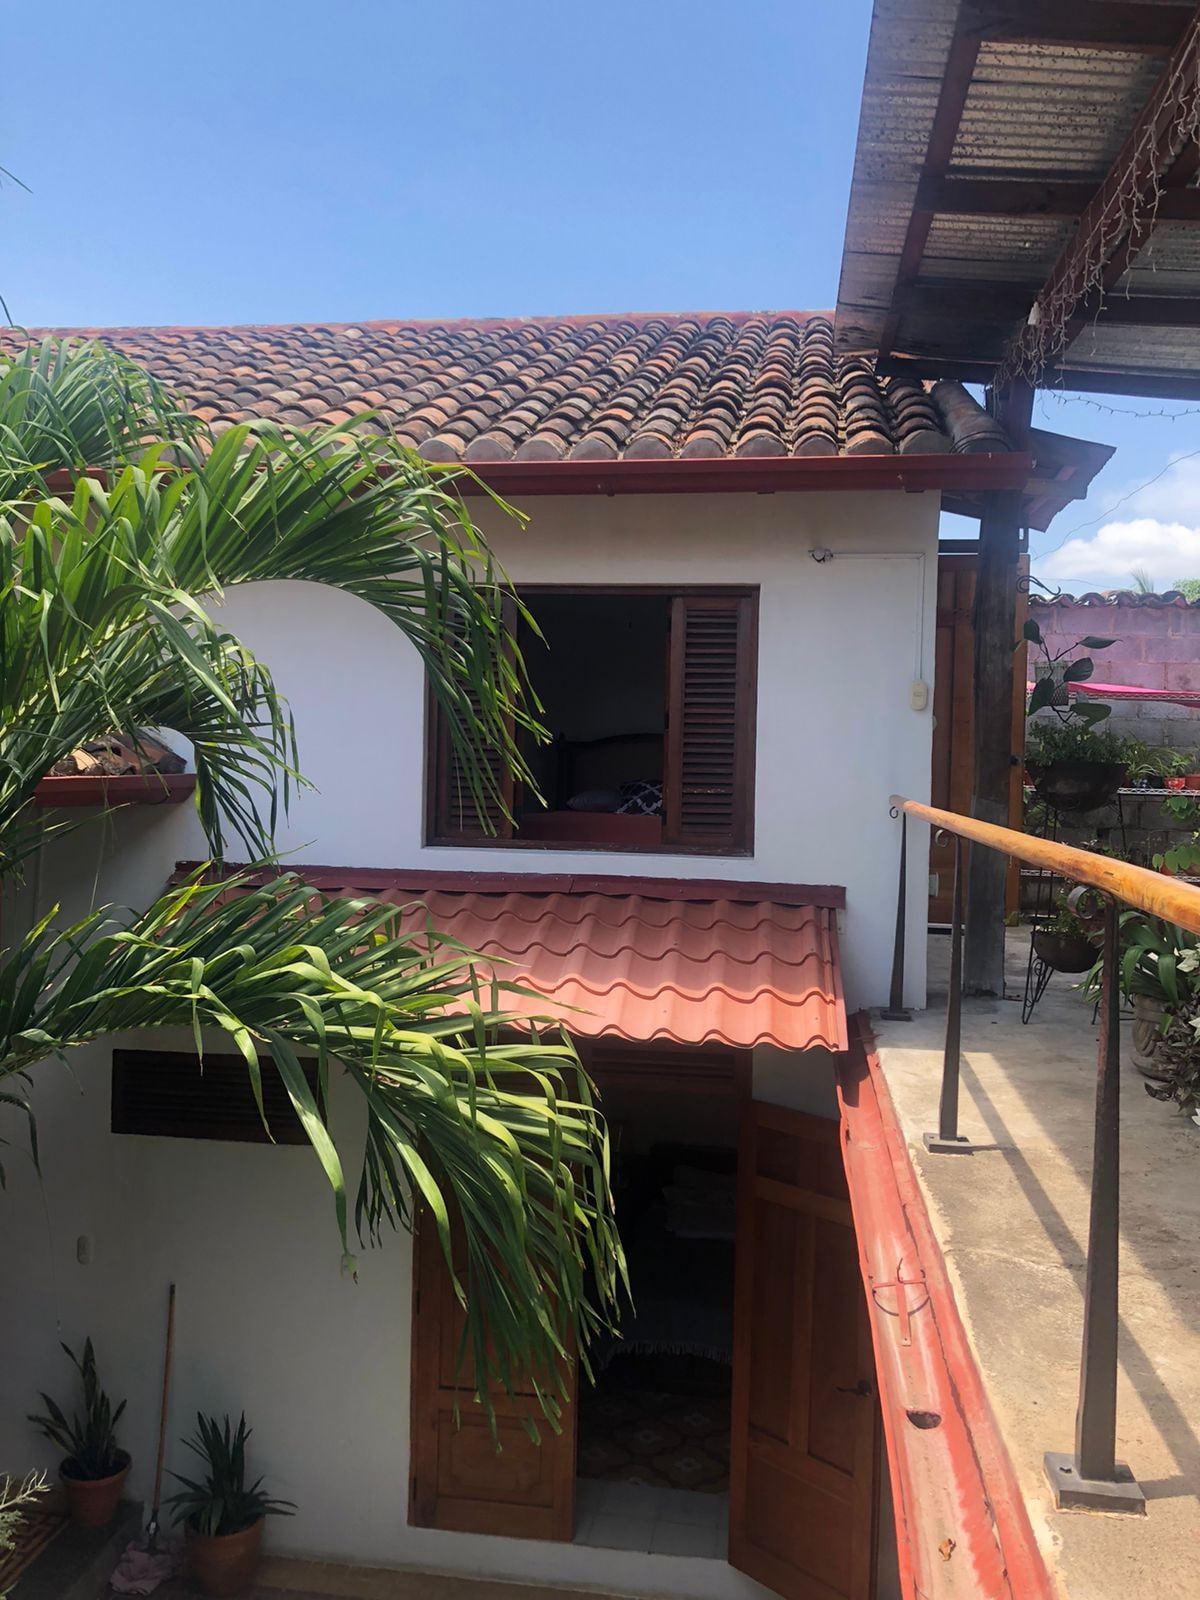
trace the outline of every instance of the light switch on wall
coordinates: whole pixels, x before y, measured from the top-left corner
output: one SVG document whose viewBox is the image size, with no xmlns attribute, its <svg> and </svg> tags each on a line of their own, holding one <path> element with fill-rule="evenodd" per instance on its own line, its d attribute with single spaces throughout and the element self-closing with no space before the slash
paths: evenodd
<svg viewBox="0 0 1200 1600">
<path fill-rule="evenodd" d="M 79 1235 L 76 1242 L 76 1259 L 78 1264 L 86 1266 L 91 1264 L 93 1257 L 93 1247 L 91 1238 L 87 1235 Z"/>
<path fill-rule="evenodd" d="M 910 684 L 910 706 L 916 712 L 923 712 L 929 704 L 929 686 L 924 680 L 916 679 Z"/>
</svg>

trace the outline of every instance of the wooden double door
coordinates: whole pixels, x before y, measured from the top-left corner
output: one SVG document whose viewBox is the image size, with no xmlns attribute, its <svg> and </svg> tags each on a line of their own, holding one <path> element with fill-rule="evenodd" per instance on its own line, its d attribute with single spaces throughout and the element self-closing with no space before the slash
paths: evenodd
<svg viewBox="0 0 1200 1600">
<path fill-rule="evenodd" d="M 741 1100 L 731 1447 L 729 1562 L 790 1600 L 868 1600 L 873 1584 L 879 1429 L 871 1339 L 839 1142 L 840 1124 L 746 1099 Z M 524 1423 L 538 1414 L 531 1394 L 497 1399 L 500 1450 L 473 1396 L 470 1374 L 456 1368 L 463 1323 L 433 1228 L 418 1234 L 415 1284 L 410 1521 L 423 1527 L 570 1542 L 575 1532 L 576 1434 L 574 1406 L 569 1403 L 557 1434 L 542 1420 L 534 1443 Z"/>
</svg>

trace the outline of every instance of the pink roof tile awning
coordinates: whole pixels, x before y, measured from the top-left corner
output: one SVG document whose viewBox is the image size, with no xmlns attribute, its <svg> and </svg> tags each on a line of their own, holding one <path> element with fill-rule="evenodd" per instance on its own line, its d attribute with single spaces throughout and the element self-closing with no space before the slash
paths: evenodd
<svg viewBox="0 0 1200 1600">
<path fill-rule="evenodd" d="M 527 1016 L 557 1016 L 577 1035 L 697 1045 L 717 1042 L 742 1049 L 766 1043 L 790 1050 L 848 1048 L 847 1027 L 835 920 L 845 892 L 837 887 L 527 875 L 427 873 L 299 867 L 299 871 L 321 890 L 385 899 L 405 908 L 405 922 L 417 933 L 432 927 L 486 957 L 496 957 L 496 974 L 533 989 L 541 999 L 516 1003 Z"/>
</svg>

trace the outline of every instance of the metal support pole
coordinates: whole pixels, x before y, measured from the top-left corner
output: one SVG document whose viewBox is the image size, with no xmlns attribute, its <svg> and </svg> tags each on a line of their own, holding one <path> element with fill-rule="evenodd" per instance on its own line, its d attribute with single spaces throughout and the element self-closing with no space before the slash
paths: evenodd
<svg viewBox="0 0 1200 1600">
<path fill-rule="evenodd" d="M 958 1114 L 961 1054 L 961 1011 L 963 955 L 963 923 L 962 900 L 964 884 L 963 862 L 964 842 L 956 835 L 954 842 L 954 866 L 950 966 L 945 1042 L 937 1133 L 924 1133 L 923 1142 L 931 1153 L 971 1153 L 975 1147 L 970 1140 L 958 1133 Z"/>
<path fill-rule="evenodd" d="M 1099 1055 L 1095 1112 L 1095 1127 L 1079 1393 L 1074 1454 L 1046 1452 L 1045 1469 L 1059 1509 L 1088 1509 L 1132 1513 L 1145 1512 L 1145 1497 L 1127 1465 L 1115 1459 L 1119 1305 L 1118 1300 L 1120 1111 L 1119 1044 L 1120 975 L 1119 906 L 1109 897 L 1105 902 Z"/>
<path fill-rule="evenodd" d="M 903 995 L 905 965 L 906 897 L 907 863 L 907 818 L 905 812 L 900 812 L 901 828 L 897 910 L 893 959 L 888 1007 L 881 1012 L 881 1018 L 890 1021 L 912 1021 L 911 1012 L 904 1004 Z"/>
</svg>

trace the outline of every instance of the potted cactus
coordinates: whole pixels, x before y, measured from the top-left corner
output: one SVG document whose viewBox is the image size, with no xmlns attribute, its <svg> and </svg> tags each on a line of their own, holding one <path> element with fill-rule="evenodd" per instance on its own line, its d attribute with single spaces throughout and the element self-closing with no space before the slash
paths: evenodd
<svg viewBox="0 0 1200 1600">
<path fill-rule="evenodd" d="M 70 1417 L 45 1393 L 40 1394 L 47 1414 L 29 1418 L 47 1438 L 67 1452 L 59 1468 L 72 1521 L 83 1527 L 104 1527 L 115 1516 L 131 1458 L 118 1444 L 115 1429 L 125 1409 L 124 1399 L 114 1408 L 99 1381 L 93 1345 L 90 1336 L 85 1342 L 82 1357 L 77 1357 L 66 1344 L 61 1346 L 78 1371 L 82 1387 L 82 1412 L 73 1412 Z"/>
<path fill-rule="evenodd" d="M 215 1417 L 198 1413 L 196 1434 L 183 1442 L 205 1464 L 206 1474 L 201 1482 L 171 1473 L 183 1487 L 166 1502 L 174 1509 L 176 1521 L 184 1523 L 185 1543 L 190 1571 L 204 1595 L 221 1597 L 241 1595 L 251 1586 L 259 1561 L 265 1516 L 293 1514 L 293 1503 L 270 1498 L 262 1488 L 262 1478 L 246 1484 L 246 1444 L 251 1432 L 242 1413 L 235 1431 L 227 1414 L 220 1424 Z"/>
</svg>

